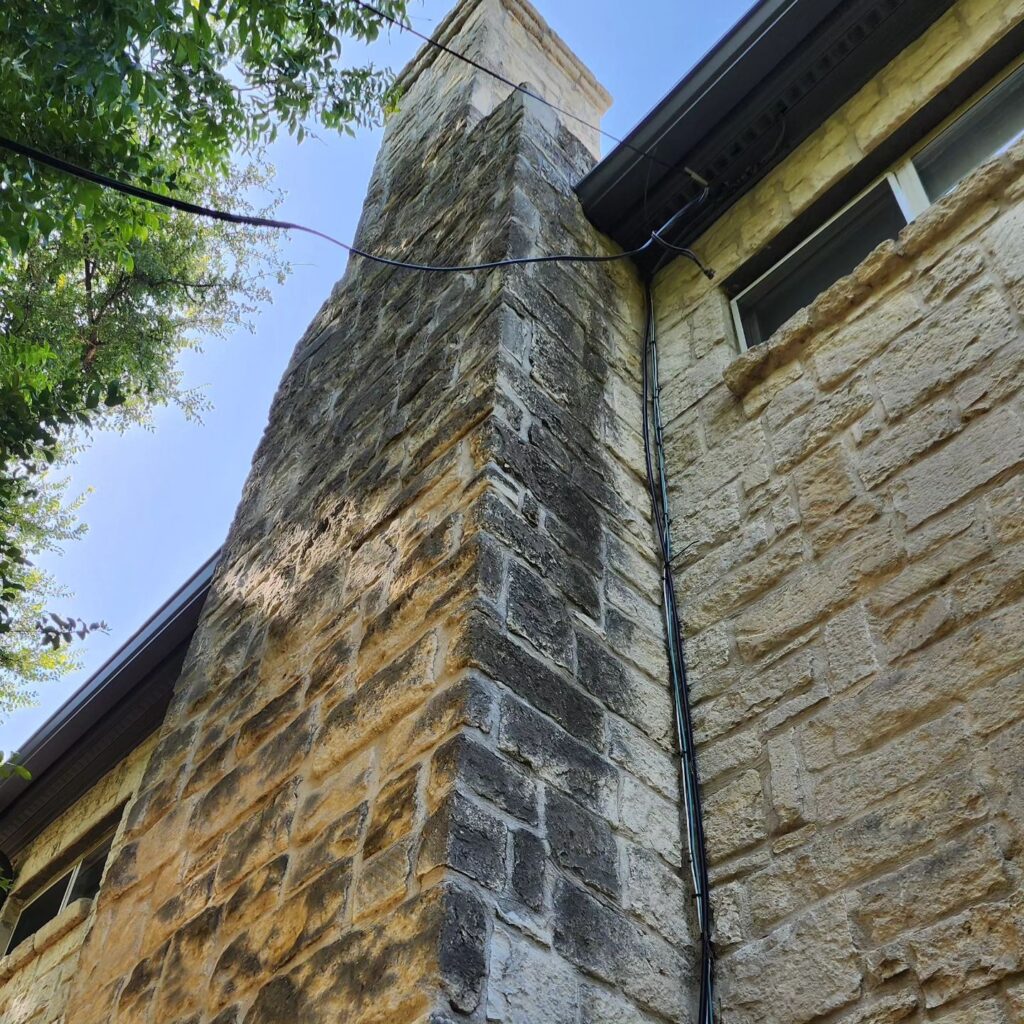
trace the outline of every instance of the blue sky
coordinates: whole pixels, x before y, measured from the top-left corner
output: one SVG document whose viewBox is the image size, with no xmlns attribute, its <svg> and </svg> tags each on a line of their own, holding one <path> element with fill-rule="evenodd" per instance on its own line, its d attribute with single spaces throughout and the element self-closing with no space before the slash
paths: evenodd
<svg viewBox="0 0 1024 1024">
<path fill-rule="evenodd" d="M 183 361 L 187 385 L 203 387 L 214 407 L 201 424 L 186 422 L 177 410 L 159 410 L 153 431 L 101 434 L 72 470 L 72 490 L 93 489 L 81 514 L 89 527 L 87 536 L 40 562 L 75 596 L 57 607 L 90 620 L 100 618 L 110 623 L 110 634 L 89 639 L 82 647 L 83 670 L 41 690 L 37 707 L 17 711 L 0 726 L 0 750 L 16 749 L 219 546 L 228 529 L 275 390 L 296 341 L 344 269 L 344 254 L 326 243 L 298 234 L 283 239 L 282 252 L 295 268 L 284 285 L 273 287 L 273 301 L 258 314 L 256 332 L 212 341 L 202 354 L 188 353 Z M 539 11 L 612 93 L 615 101 L 602 126 L 621 138 L 753 4 L 748 0 L 631 0 L 533 0 Z M 381 133 L 367 130 L 354 138 L 328 136 L 299 145 L 287 138 L 271 148 L 277 183 L 286 196 L 277 216 L 313 226 L 343 239 L 352 239 Z M 394 31 L 369 48 L 374 63 L 400 69 L 418 49 L 418 39 Z M 452 5 L 452 0 L 411 0 L 410 11 L 417 29 L 429 34 Z M 368 52 L 353 44 L 345 53 L 346 62 L 362 63 Z"/>
</svg>

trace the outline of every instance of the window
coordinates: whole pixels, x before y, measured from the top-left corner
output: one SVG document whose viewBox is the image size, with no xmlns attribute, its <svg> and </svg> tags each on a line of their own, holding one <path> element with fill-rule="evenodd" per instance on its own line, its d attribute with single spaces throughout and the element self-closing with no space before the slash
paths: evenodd
<svg viewBox="0 0 1024 1024">
<path fill-rule="evenodd" d="M 815 297 L 840 278 L 851 272 L 879 243 L 895 236 L 906 223 L 902 210 L 888 181 L 884 180 L 808 239 L 741 295 L 735 302 L 748 348 L 766 340 L 798 310 L 809 304 Z"/>
<path fill-rule="evenodd" d="M 1012 74 L 956 120 L 933 141 L 922 149 L 912 161 L 929 202 L 934 202 L 946 194 L 974 169 L 989 159 L 1006 150 L 1024 134 L 1024 66 Z"/>
<path fill-rule="evenodd" d="M 22 942 L 59 914 L 71 902 L 78 899 L 94 897 L 99 890 L 100 882 L 113 837 L 111 832 L 56 881 L 31 900 L 21 909 L 6 947 L 5 953 L 9 953 Z"/>
<path fill-rule="evenodd" d="M 796 312 L 857 266 L 880 242 L 895 237 L 902 228 L 953 188 L 976 167 L 1005 150 L 1024 135 L 1024 66 L 1018 67 L 916 151 L 840 211 L 733 299 L 733 316 L 744 349 L 763 343 Z"/>
</svg>

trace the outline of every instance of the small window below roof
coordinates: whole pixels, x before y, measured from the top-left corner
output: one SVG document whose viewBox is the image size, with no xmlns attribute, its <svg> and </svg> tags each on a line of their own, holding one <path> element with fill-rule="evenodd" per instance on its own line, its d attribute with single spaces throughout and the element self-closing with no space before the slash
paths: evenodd
<svg viewBox="0 0 1024 1024">
<path fill-rule="evenodd" d="M 882 241 L 895 237 L 907 222 L 889 181 L 885 179 L 826 224 L 738 297 L 735 304 L 747 346 L 751 347 L 765 341 L 794 314 L 837 280 L 849 273 Z"/>
<path fill-rule="evenodd" d="M 114 838 L 112 831 L 57 880 L 24 905 L 20 910 L 4 952 L 9 953 L 63 911 L 69 903 L 79 899 L 94 897 L 98 892 L 103 871 Z"/>
<path fill-rule="evenodd" d="M 744 349 L 761 344 L 796 313 L 856 266 L 881 242 L 895 237 L 902 228 L 954 188 L 968 174 L 1024 137 L 1024 63 L 1000 79 L 916 151 L 912 152 L 733 299 L 733 316 Z"/>
<path fill-rule="evenodd" d="M 929 201 L 935 202 L 951 190 L 974 169 L 1010 147 L 1024 135 L 1024 67 L 1020 67 L 959 117 L 914 157 L 913 163 Z"/>
</svg>

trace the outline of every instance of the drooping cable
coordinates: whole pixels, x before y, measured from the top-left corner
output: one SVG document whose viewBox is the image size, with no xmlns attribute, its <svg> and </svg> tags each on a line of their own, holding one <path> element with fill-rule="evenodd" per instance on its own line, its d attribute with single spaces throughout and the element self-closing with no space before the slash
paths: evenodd
<svg viewBox="0 0 1024 1024">
<path fill-rule="evenodd" d="M 541 103 L 649 161 L 675 173 L 680 169 L 660 159 L 652 153 L 637 147 L 520 84 L 515 83 L 499 72 L 417 30 L 405 21 L 382 10 L 365 0 L 352 0 L 357 6 L 401 30 L 409 33 L 432 47 L 453 57 L 484 73 L 505 85 Z M 693 169 L 685 166 L 681 169 L 697 184 L 703 188 L 708 186 L 708 182 Z"/>
<path fill-rule="evenodd" d="M 715 1024 L 714 954 L 711 935 L 712 909 L 699 775 L 693 731 L 690 694 L 674 576 L 670 506 L 660 394 L 660 381 L 653 291 L 649 279 L 645 283 L 645 325 L 643 347 L 642 393 L 642 422 L 647 480 L 662 563 L 663 608 L 666 628 L 666 643 L 680 762 L 683 808 L 700 943 L 700 986 L 697 1024 Z"/>
<path fill-rule="evenodd" d="M 465 265 L 434 265 L 403 261 L 368 252 L 314 228 L 292 222 L 229 212 L 197 204 L 122 182 L 0 135 L 0 147 L 75 177 L 141 200 L 194 215 L 234 224 L 303 232 L 323 239 L 358 257 L 380 264 L 397 268 L 433 273 L 450 273 L 484 271 L 505 267 L 541 263 L 608 263 L 641 255 L 657 241 L 653 235 L 639 247 L 612 255 L 562 254 L 510 258 Z"/>
</svg>

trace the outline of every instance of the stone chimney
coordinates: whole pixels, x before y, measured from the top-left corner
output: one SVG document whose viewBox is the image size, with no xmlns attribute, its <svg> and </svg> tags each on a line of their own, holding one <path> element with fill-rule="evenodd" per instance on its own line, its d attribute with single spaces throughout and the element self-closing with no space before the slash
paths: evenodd
<svg viewBox="0 0 1024 1024">
<path fill-rule="evenodd" d="M 640 438 L 640 291 L 630 264 L 533 266 L 480 274 L 434 275 L 354 262 L 298 345 L 276 399 L 161 737 L 112 857 L 71 996 L 66 1024 L 327 1024 L 443 1024 L 483 1020 L 523 1024 L 634 1024 L 688 1020 L 693 970 L 659 605 Z M 360 226 L 359 242 L 394 257 L 448 263 L 538 253 L 614 251 L 585 221 L 571 189 L 598 151 L 595 134 L 446 55 L 426 49 L 404 73 L 405 101 L 386 134 Z M 592 76 L 522 0 L 464 0 L 437 30 L 440 39 L 596 124 L 609 100 Z"/>
</svg>

